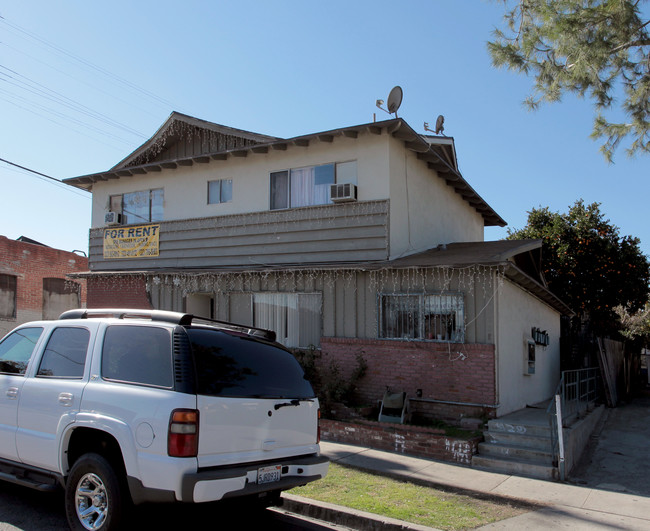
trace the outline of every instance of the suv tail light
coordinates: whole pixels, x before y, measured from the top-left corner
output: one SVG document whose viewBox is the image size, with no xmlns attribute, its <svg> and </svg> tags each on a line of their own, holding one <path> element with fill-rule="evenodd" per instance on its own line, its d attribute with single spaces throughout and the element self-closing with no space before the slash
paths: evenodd
<svg viewBox="0 0 650 531">
<path fill-rule="evenodd" d="M 168 455 L 172 457 L 196 457 L 198 452 L 199 413 L 197 410 L 185 409 L 176 409 L 171 413 L 168 436 Z"/>
</svg>

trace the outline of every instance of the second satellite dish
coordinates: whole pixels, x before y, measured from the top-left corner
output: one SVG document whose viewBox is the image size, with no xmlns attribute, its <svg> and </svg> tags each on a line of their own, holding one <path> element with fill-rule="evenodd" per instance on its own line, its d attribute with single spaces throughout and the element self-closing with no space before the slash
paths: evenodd
<svg viewBox="0 0 650 531">
<path fill-rule="evenodd" d="M 401 86 L 395 86 L 390 92 L 388 97 L 387 106 L 389 113 L 393 114 L 394 112 L 397 117 L 396 113 L 401 104 L 403 96 L 403 92 Z"/>
</svg>

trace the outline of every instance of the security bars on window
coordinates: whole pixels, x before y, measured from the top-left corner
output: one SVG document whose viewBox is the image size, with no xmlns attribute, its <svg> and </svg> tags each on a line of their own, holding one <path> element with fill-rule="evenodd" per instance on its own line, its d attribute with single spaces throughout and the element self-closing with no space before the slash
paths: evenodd
<svg viewBox="0 0 650 531">
<path fill-rule="evenodd" d="M 464 297 L 462 293 L 440 293 L 436 294 L 379 294 L 379 337 L 391 339 L 412 339 L 457 342 L 463 342 L 465 330 L 464 323 Z"/>
</svg>

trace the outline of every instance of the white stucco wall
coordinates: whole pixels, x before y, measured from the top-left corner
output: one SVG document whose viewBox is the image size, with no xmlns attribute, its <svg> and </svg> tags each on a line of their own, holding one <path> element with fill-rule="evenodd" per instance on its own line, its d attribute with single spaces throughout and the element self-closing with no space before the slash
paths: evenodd
<svg viewBox="0 0 650 531">
<path fill-rule="evenodd" d="M 182 167 L 96 183 L 93 188 L 92 228 L 104 226 L 104 216 L 108 209 L 110 195 L 120 194 L 163 187 L 164 191 L 164 221 L 266 211 L 270 209 L 270 172 L 321 164 L 357 161 L 357 181 L 359 201 L 387 199 L 389 194 L 388 157 L 386 146 L 389 137 L 384 131 L 381 136 L 363 132 L 357 139 L 338 137 L 331 143 L 312 140 L 308 147 L 288 146 L 286 151 L 271 150 L 265 154 L 249 153 L 245 158 L 229 157 L 226 161 L 213 160 L 208 163 Z M 233 179 L 233 198 L 231 202 L 207 205 L 207 182 L 218 179 Z"/>
<path fill-rule="evenodd" d="M 363 201 L 390 199 L 390 256 L 393 258 L 431 248 L 443 243 L 462 241 L 483 241 L 484 219 L 413 152 L 404 148 L 403 142 L 383 131 L 379 135 L 362 131 L 357 138 L 337 137 L 331 143 L 312 140 L 307 147 L 289 145 L 286 151 L 270 149 L 266 154 L 249 153 L 246 157 L 229 157 L 224 161 L 218 160 L 138 175 L 96 183 L 93 188 L 92 228 L 104 227 L 104 217 L 109 208 L 109 197 L 114 195 L 157 188 L 164 188 L 164 221 L 168 221 L 268 211 L 270 207 L 270 173 L 293 168 L 339 162 L 356 161 L 358 200 Z M 219 179 L 232 179 L 233 197 L 231 203 L 207 204 L 207 182 Z"/>
<path fill-rule="evenodd" d="M 560 313 L 508 280 L 504 281 L 496 296 L 497 320 L 497 331 L 496 352 L 498 369 L 497 392 L 497 400 L 500 405 L 497 414 L 501 416 L 552 397 L 560 378 Z M 546 348 L 536 344 L 536 354 L 535 373 L 531 375 L 525 374 L 527 370 L 526 356 L 527 340 L 532 339 L 531 332 L 533 327 L 548 331 L 550 343 Z"/>
<path fill-rule="evenodd" d="M 432 170 L 428 168 L 427 163 L 417 159 L 417 154 L 403 148 L 403 142 L 390 137 L 389 147 L 390 159 L 390 221 L 391 225 L 390 244 L 390 257 L 394 258 L 435 247 L 440 244 L 465 241 L 484 241 L 484 218 Z"/>
</svg>

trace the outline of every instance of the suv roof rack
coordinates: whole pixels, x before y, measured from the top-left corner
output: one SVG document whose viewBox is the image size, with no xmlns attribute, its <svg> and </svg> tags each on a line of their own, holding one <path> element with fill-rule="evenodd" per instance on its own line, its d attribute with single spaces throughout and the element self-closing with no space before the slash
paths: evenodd
<svg viewBox="0 0 650 531">
<path fill-rule="evenodd" d="M 264 339 L 272 342 L 276 341 L 276 333 L 271 330 L 264 329 L 223 321 L 178 312 L 159 310 L 133 309 L 107 309 L 75 309 L 64 312 L 58 318 L 62 320 L 74 319 L 103 318 L 110 317 L 120 319 L 147 319 L 181 325 L 182 326 L 189 326 L 196 320 L 218 325 L 221 328 L 246 334 Z"/>
<path fill-rule="evenodd" d="M 187 325 L 191 323 L 192 316 L 187 314 L 176 312 L 157 310 L 135 309 L 105 309 L 78 309 L 66 311 L 60 315 L 59 319 L 83 319 L 109 317 L 120 319 L 147 319 L 166 322 L 174 324 Z"/>
<path fill-rule="evenodd" d="M 275 331 L 259 328 L 223 321 L 197 316 L 189 316 L 195 320 L 206 322 L 210 324 L 216 324 L 221 328 L 261 338 L 271 342 L 276 342 L 276 335 Z"/>
</svg>

